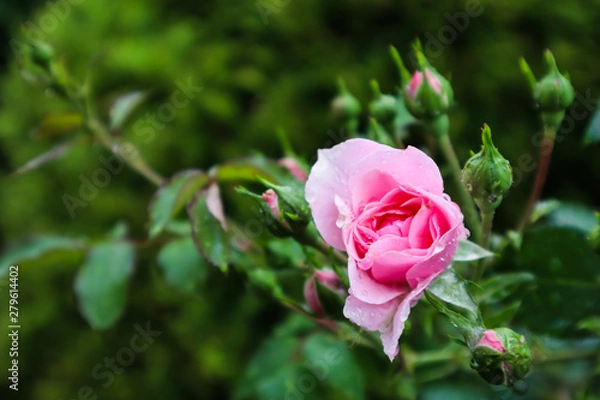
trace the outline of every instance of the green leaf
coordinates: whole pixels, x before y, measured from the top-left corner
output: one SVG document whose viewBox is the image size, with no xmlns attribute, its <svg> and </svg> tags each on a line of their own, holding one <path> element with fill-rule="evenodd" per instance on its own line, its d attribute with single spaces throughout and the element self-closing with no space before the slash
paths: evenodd
<svg viewBox="0 0 600 400">
<path fill-rule="evenodd" d="M 119 129 L 123 127 L 128 118 L 135 110 L 138 106 L 144 102 L 147 97 L 147 92 L 141 91 L 134 91 L 120 96 L 115 99 L 110 108 L 109 115 L 111 129 Z"/>
<path fill-rule="evenodd" d="M 279 299 L 284 298 L 284 294 L 282 289 L 278 281 L 276 273 L 273 270 L 264 268 L 258 268 L 248 272 L 248 276 L 251 282 L 257 286 L 263 289 L 268 291 L 272 294 L 274 298 Z"/>
<path fill-rule="evenodd" d="M 529 221 L 533 223 L 555 211 L 561 204 L 561 202 L 555 199 L 549 199 L 547 200 L 543 200 L 536 203 L 533 211 Z"/>
<path fill-rule="evenodd" d="M 473 242 L 466 240 L 461 240 L 457 251 L 452 261 L 468 262 L 494 256 L 494 254 Z"/>
<path fill-rule="evenodd" d="M 588 318 L 587 318 L 583 320 L 578 324 L 578 328 L 588 330 L 593 332 L 597 335 L 600 336 L 600 316 L 596 316 Z"/>
<path fill-rule="evenodd" d="M 210 172 L 214 174 L 219 182 L 225 182 L 256 181 L 257 177 L 262 178 L 280 185 L 291 184 L 298 184 L 297 179 L 293 177 L 289 171 L 276 162 L 259 154 L 231 161 L 225 164 L 220 165 Z"/>
<path fill-rule="evenodd" d="M 204 283 L 207 273 L 206 262 L 199 254 L 191 237 L 174 240 L 162 248 L 157 257 L 157 263 L 163 272 L 166 282 L 182 292 L 191 293 L 196 291 L 200 285 Z"/>
<path fill-rule="evenodd" d="M 5 276 L 10 265 L 15 265 L 19 263 L 39 258 L 46 255 L 50 252 L 61 250 L 69 250 L 82 251 L 85 245 L 83 241 L 69 238 L 54 236 L 41 236 L 28 239 L 18 244 L 14 247 L 8 250 L 0 259 L 0 277 Z"/>
<path fill-rule="evenodd" d="M 305 257 L 301 244 L 290 238 L 275 238 L 268 241 L 265 245 L 269 260 L 269 265 L 285 268 L 295 267 L 296 268 L 301 267 L 305 261 Z"/>
<path fill-rule="evenodd" d="M 522 303 L 519 299 L 507 305 L 502 305 L 501 307 L 492 309 L 489 311 L 483 311 L 486 324 L 489 327 L 496 327 L 505 326 L 510 323 L 518 311 Z"/>
<path fill-rule="evenodd" d="M 67 141 L 69 142 L 62 143 L 56 146 L 44 153 L 30 160 L 13 172 L 13 175 L 19 175 L 39 168 L 52 161 L 60 158 L 64 156 L 72 148 L 75 143 L 74 141 Z"/>
<path fill-rule="evenodd" d="M 597 221 L 594 211 L 586 206 L 581 204 L 574 203 L 560 202 L 562 203 L 547 216 L 547 224 L 555 226 L 573 228 L 581 231 L 588 234 L 596 225 Z"/>
<path fill-rule="evenodd" d="M 467 290 L 467 282 L 457 275 L 453 268 L 448 268 L 440 277 L 436 279 L 428 289 L 429 294 L 434 296 L 445 304 L 449 308 L 456 312 L 458 312 L 473 321 L 479 321 L 479 312 L 477 306 L 471 297 Z"/>
<path fill-rule="evenodd" d="M 209 209 L 207 201 L 209 190 L 202 190 L 197 193 L 189 204 L 187 210 L 191 222 L 193 239 L 199 252 L 212 264 L 219 267 L 223 271 L 227 270 L 229 259 L 229 249 L 228 236 L 221 223 Z"/>
<path fill-rule="evenodd" d="M 441 313 L 446 315 L 463 336 L 468 346 L 472 347 L 480 337 L 484 329 L 480 314 L 477 306 L 470 296 L 466 288 L 466 282 L 456 274 L 452 268 L 448 268 L 425 292 L 425 295 L 430 304 Z"/>
<path fill-rule="evenodd" d="M 85 262 L 79 271 L 75 280 L 75 292 L 78 298 L 80 311 L 93 329 L 105 329 L 113 325 L 123 312 L 126 303 L 127 281 L 133 270 L 134 264 L 134 248 L 127 242 L 107 242 L 94 247 L 89 251 Z"/>
<path fill-rule="evenodd" d="M 559 227 L 545 227 L 527 232 L 524 237 L 521 251 L 511 263 L 518 271 L 528 271 L 536 275 L 536 289 L 520 288 L 516 297 L 522 299 L 522 305 L 516 317 L 518 322 L 536 332 L 567 336 L 578 333 L 574 328 L 578 322 L 597 313 L 600 302 L 600 258 L 589 245 L 584 233 L 574 229 Z"/>
<path fill-rule="evenodd" d="M 207 184 L 208 180 L 208 176 L 200 170 L 185 170 L 175 175 L 167 182 L 156 191 L 149 205 L 149 213 L 150 217 L 149 226 L 149 238 L 155 237 L 162 232 L 171 219 L 176 215 L 200 188 Z"/>
<path fill-rule="evenodd" d="M 477 303 L 496 303 L 502 301 L 513 293 L 521 284 L 535 281 L 535 275 L 528 272 L 516 272 L 514 273 L 506 273 L 497 275 L 487 279 L 479 285 L 480 289 L 474 296 Z"/>
<path fill-rule="evenodd" d="M 583 145 L 587 145 L 599 142 L 600 140 L 600 104 L 595 111 L 586 130 L 583 140 Z"/>
<path fill-rule="evenodd" d="M 73 131 L 82 127 L 83 121 L 83 117 L 80 113 L 72 112 L 67 112 L 63 113 L 56 113 L 45 116 L 36 129 L 34 133 L 35 136 L 43 137 L 48 136 L 57 136 L 72 132 Z"/>
<path fill-rule="evenodd" d="M 263 342 L 246 367 L 241 381 L 235 391 L 234 398 L 238 400 L 251 399 L 267 400 L 292 398 L 295 393 L 298 377 L 302 370 L 300 364 L 301 359 L 295 356 L 297 351 L 298 343 L 295 335 L 299 327 L 298 323 L 304 324 L 302 317 L 294 316 L 278 327 L 274 334 Z"/>
<path fill-rule="evenodd" d="M 362 371 L 344 342 L 340 341 L 329 334 L 320 333 L 311 336 L 305 341 L 303 354 L 306 360 L 305 365 L 318 381 L 322 381 L 335 390 L 343 394 L 343 398 L 351 400 L 358 400 L 365 399 L 365 390 L 364 379 Z"/>
</svg>

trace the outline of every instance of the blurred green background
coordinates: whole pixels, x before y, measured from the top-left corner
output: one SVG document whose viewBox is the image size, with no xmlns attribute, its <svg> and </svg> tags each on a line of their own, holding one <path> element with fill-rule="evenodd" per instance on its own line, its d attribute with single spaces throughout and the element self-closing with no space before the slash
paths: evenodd
<svg viewBox="0 0 600 400">
<path fill-rule="evenodd" d="M 443 1 L 342 0 L 176 1 L 14 1 L 1 0 L 0 11 L 2 53 L 0 59 L 0 246 L 4 247 L 21 238 L 44 233 L 75 237 L 99 238 L 121 221 L 127 223 L 132 238 L 146 238 L 147 204 L 156 188 L 127 168 L 71 219 L 60 196 L 78 193 L 81 175 L 89 178 L 100 165 L 98 159 L 107 152 L 99 146 L 79 146 L 64 157 L 26 175 L 10 176 L 11 172 L 65 138 L 36 132 L 39 122 L 50 113 L 70 110 L 69 105 L 21 79 L 9 41 L 23 39 L 19 27 L 36 25 L 43 38 L 62 54 L 71 73 L 81 79 L 91 71 L 95 99 L 104 111 L 115 97 L 132 90 L 150 90 L 150 97 L 135 117 L 156 112 L 177 88 L 177 81 L 190 81 L 204 89 L 146 144 L 131 123 L 122 136 L 137 144 L 151 166 L 166 177 L 186 168 L 205 169 L 216 163 L 257 150 L 275 158 L 281 156 L 275 129 L 284 128 L 298 153 L 312 160 L 317 149 L 340 142 L 341 132 L 329 116 L 329 103 L 335 94 L 335 78 L 341 76 L 364 105 L 370 100 L 369 79 L 377 78 L 384 92 L 394 92 L 399 80 L 387 50 L 392 43 L 406 56 L 415 37 L 421 38 L 435 68 L 451 76 L 457 103 L 451 114 L 453 143 L 462 162 L 480 145 L 480 127 L 486 122 L 492 127 L 496 146 L 523 174 L 522 182 L 514 187 L 498 212 L 495 228 L 500 231 L 514 227 L 529 190 L 533 174 L 524 160 L 538 158 L 532 137 L 540 128 L 531 97 L 516 61 L 524 55 L 538 77 L 543 72 L 542 51 L 551 48 L 562 71 L 568 71 L 576 91 L 588 101 L 600 95 L 600 1 Z M 73 289 L 73 277 L 82 260 L 75 257 L 50 258 L 23 265 L 20 272 L 21 351 L 20 357 L 21 399 L 76 399 L 80 386 L 91 386 L 101 399 L 230 399 L 256 349 L 288 312 L 263 293 L 252 288 L 232 270 L 226 277 L 217 270 L 206 271 L 205 284 L 192 294 L 180 294 L 166 285 L 155 263 L 156 247 L 144 246 L 139 249 L 135 273 L 129 284 L 127 309 L 117 325 L 105 331 L 93 331 L 79 314 Z M 544 196 L 600 207 L 600 159 L 597 145 L 582 147 L 582 136 L 595 106 L 595 100 L 576 117 L 555 150 Z M 128 344 L 136 325 L 148 322 L 163 334 L 105 389 L 92 376 L 93 367 Z M 422 398 L 450 399 L 446 386 L 459 381 L 449 371 L 423 384 Z M 467 371 L 462 375 L 474 398 L 500 398 L 503 392 L 493 391 Z M 482 11 L 460 31 L 452 27 L 451 18 L 468 7 Z M 380 356 L 361 350 L 354 355 L 369 366 L 382 364 Z M 368 398 L 389 398 L 375 381 L 367 380 Z M 8 337 L 0 335 L 2 368 L 5 372 Z M 3 371 L 0 397 L 11 396 Z M 413 136 L 408 142 L 420 144 L 424 140 Z M 228 211 L 239 212 L 233 202 Z"/>
</svg>

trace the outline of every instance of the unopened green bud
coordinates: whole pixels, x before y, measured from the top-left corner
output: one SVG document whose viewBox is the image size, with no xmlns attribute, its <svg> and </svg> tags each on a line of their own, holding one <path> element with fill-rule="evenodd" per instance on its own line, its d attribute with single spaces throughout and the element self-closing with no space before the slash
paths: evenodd
<svg viewBox="0 0 600 400">
<path fill-rule="evenodd" d="M 520 62 L 521 68 L 527 79 L 532 89 L 533 97 L 539 108 L 541 113 L 544 125 L 556 129 L 562 121 L 565 111 L 573 102 L 575 95 L 574 89 L 570 82 L 568 75 L 561 74 L 557 67 L 554 57 L 550 51 L 546 49 L 545 58 L 548 72 L 537 82 L 534 76 L 525 60 L 522 58 Z"/>
<path fill-rule="evenodd" d="M 375 98 L 369 103 L 369 109 L 371 116 L 375 118 L 377 121 L 386 126 L 394 121 L 397 113 L 398 107 L 396 98 L 392 95 L 382 94 L 379 88 L 377 81 L 373 80 L 371 83 Z"/>
<path fill-rule="evenodd" d="M 54 49 L 48 44 L 44 42 L 34 41 L 29 43 L 31 54 L 31 59 L 33 63 L 46 70 L 50 69 L 51 62 L 55 60 L 56 57 Z"/>
<path fill-rule="evenodd" d="M 534 98 L 539 105 L 541 111 L 562 111 L 569 107 L 573 102 L 575 93 L 568 77 L 560 73 L 558 69 L 554 57 L 548 49 L 545 53 L 545 58 L 548 69 L 547 73 L 535 86 L 533 92 Z"/>
<path fill-rule="evenodd" d="M 357 98 L 352 95 L 348 90 L 343 79 L 338 79 L 338 87 L 339 91 L 337 96 L 333 100 L 331 104 L 332 113 L 334 118 L 345 123 L 352 121 L 357 120 L 361 112 L 361 105 Z"/>
<path fill-rule="evenodd" d="M 471 195 L 482 212 L 487 213 L 493 212 L 500 204 L 505 193 L 510 187 L 512 183 L 512 169 L 508 160 L 505 159 L 494 145 L 492 141 L 491 130 L 488 125 L 484 125 L 482 132 L 482 150 L 478 153 L 473 155 L 466 163 L 462 172 L 462 180 L 467 190 Z"/>
<path fill-rule="evenodd" d="M 493 330 L 486 330 L 477 344 L 472 350 L 473 357 L 471 363 L 471 367 L 476 370 L 482 378 L 494 385 L 503 385 L 512 387 L 516 381 L 524 378 L 528 372 L 531 364 L 531 357 L 529 348 L 523 336 L 507 328 L 500 328 Z"/>
</svg>

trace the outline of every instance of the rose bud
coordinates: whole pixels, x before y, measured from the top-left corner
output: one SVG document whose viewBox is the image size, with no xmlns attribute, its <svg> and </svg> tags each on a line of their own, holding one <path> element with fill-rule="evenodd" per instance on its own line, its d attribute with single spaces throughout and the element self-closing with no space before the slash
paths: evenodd
<svg viewBox="0 0 600 400">
<path fill-rule="evenodd" d="M 574 99 L 574 90 L 568 77 L 561 74 L 557 67 L 555 60 L 551 52 L 548 49 L 545 53 L 545 58 L 548 68 L 547 74 L 535 85 L 533 93 L 535 99 L 539 105 L 542 111 L 558 111 L 563 110 L 570 106 Z"/>
<path fill-rule="evenodd" d="M 361 111 L 361 106 L 359 101 L 348 90 L 343 79 L 338 79 L 338 87 L 339 93 L 332 101 L 331 106 L 333 118 L 346 126 L 350 132 L 355 132 L 358 128 L 358 121 Z"/>
<path fill-rule="evenodd" d="M 324 308 L 320 300 L 317 286 L 317 282 L 328 290 L 335 293 L 336 295 L 341 297 L 345 295 L 345 290 L 338 276 L 334 272 L 326 270 L 315 271 L 314 275 L 308 278 L 304 286 L 304 296 L 308 306 L 313 313 L 318 316 L 324 316 L 326 313 Z"/>
<path fill-rule="evenodd" d="M 369 105 L 370 115 L 376 119 L 379 122 L 385 126 L 391 125 L 396 117 L 398 107 L 396 97 L 386 94 L 382 94 L 380 90 L 379 85 L 376 80 L 372 80 L 371 85 L 375 96 Z"/>
<path fill-rule="evenodd" d="M 413 46 L 419 69 L 411 75 L 405 67 L 396 49 L 392 48 L 392 55 L 400 72 L 404 85 L 403 90 L 406 107 L 415 118 L 425 120 L 434 120 L 440 116 L 446 114 L 449 108 L 453 105 L 454 97 L 453 90 L 449 82 L 434 69 L 429 63 L 422 52 L 418 42 Z"/>
<path fill-rule="evenodd" d="M 262 195 L 258 195 L 249 191 L 243 187 L 236 187 L 235 190 L 239 193 L 252 198 L 257 201 L 260 207 L 261 217 L 262 222 L 274 236 L 283 238 L 292 236 L 292 229 L 286 221 L 282 220 L 281 215 L 281 210 L 277 194 L 271 189 L 266 190 Z"/>
<path fill-rule="evenodd" d="M 513 386 L 515 381 L 519 380 L 525 377 L 529 369 L 531 362 L 530 350 L 523 336 L 507 328 L 499 328 L 494 330 L 486 330 L 473 350 L 473 358 L 471 362 L 471 367 L 478 371 L 479 375 L 491 384 L 498 385 Z"/>
<path fill-rule="evenodd" d="M 304 167 L 300 163 L 299 161 L 292 157 L 283 157 L 277 163 L 285 168 L 299 181 L 303 183 L 307 181 L 307 173 Z"/>
<path fill-rule="evenodd" d="M 304 192 L 301 185 L 295 186 L 284 186 L 276 185 L 259 177 L 257 179 L 275 193 L 278 200 L 279 210 L 281 213 L 278 219 L 285 222 L 295 234 L 303 231 L 311 220 L 310 209 L 308 204 L 304 197 Z"/>
<path fill-rule="evenodd" d="M 466 163 L 462 172 L 462 180 L 468 192 L 471 194 L 480 210 L 484 213 L 491 213 L 499 206 L 505 193 L 510 187 L 512 183 L 512 169 L 509 162 L 502 156 L 494 145 L 492 141 L 491 131 L 488 125 L 484 125 L 482 132 L 482 139 L 483 143 L 481 151 L 470 158 Z"/>
<path fill-rule="evenodd" d="M 33 63 L 37 65 L 43 69 L 50 71 L 50 66 L 53 61 L 56 60 L 56 54 L 53 48 L 48 44 L 44 42 L 37 41 L 33 41 L 29 43 L 31 51 L 31 59 Z"/>
<path fill-rule="evenodd" d="M 408 84 L 405 88 L 404 95 L 407 107 L 412 114 L 417 118 L 427 120 L 434 119 L 440 115 L 446 114 L 453 102 L 453 91 L 448 81 L 440 75 L 431 67 L 426 67 L 423 72 L 416 71 Z"/>
<path fill-rule="evenodd" d="M 520 64 L 523 72 L 528 80 L 533 92 L 533 97 L 540 109 L 544 123 L 549 126 L 556 128 L 559 126 L 564 116 L 565 109 L 571 105 L 574 99 L 575 93 L 568 76 L 561 74 L 557 67 L 554 57 L 550 51 L 546 49 L 545 56 L 545 60 L 549 71 L 537 83 L 534 76 L 525 60 L 521 59 Z"/>
</svg>

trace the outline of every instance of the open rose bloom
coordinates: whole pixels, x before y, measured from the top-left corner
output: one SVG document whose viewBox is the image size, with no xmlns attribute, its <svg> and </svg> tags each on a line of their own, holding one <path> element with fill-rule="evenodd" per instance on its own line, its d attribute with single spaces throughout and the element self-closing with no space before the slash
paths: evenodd
<svg viewBox="0 0 600 400">
<path fill-rule="evenodd" d="M 343 314 L 354 323 L 369 331 L 379 331 L 386 355 L 393 361 L 398 352 L 398 342 L 411 309 L 423 294 L 425 289 L 449 266 L 461 239 L 467 238 L 460 209 L 444 192 L 442 177 L 436 163 L 420 150 L 410 146 L 404 150 L 395 149 L 366 139 L 351 139 L 330 149 L 319 151 L 318 160 L 311 170 L 306 186 L 306 198 L 310 205 L 315 223 L 323 238 L 334 248 L 347 252 L 349 257 L 348 270 L 350 288 Z"/>
</svg>

